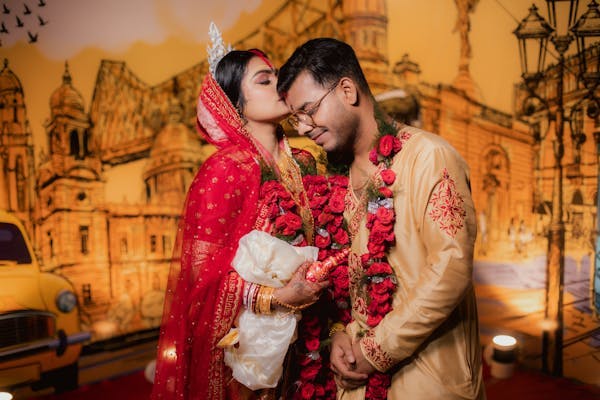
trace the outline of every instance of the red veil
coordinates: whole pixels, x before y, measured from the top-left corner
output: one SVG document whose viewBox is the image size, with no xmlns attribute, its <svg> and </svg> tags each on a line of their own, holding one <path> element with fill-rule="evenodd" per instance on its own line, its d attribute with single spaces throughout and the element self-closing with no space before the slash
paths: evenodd
<svg viewBox="0 0 600 400">
<path fill-rule="evenodd" d="M 158 348 L 156 372 L 152 399 L 226 399 L 228 385 L 231 380 L 230 371 L 223 362 L 224 350 L 216 348 L 216 344 L 229 330 L 242 305 L 243 282 L 230 266 L 240 238 L 252 229 L 256 220 L 261 180 L 261 161 L 273 164 L 272 158 L 248 133 L 235 109 L 211 74 L 207 74 L 202 85 L 197 111 L 199 131 L 217 148 L 217 152 L 204 162 L 189 189 L 178 231 L 176 246 L 168 282 Z"/>
</svg>

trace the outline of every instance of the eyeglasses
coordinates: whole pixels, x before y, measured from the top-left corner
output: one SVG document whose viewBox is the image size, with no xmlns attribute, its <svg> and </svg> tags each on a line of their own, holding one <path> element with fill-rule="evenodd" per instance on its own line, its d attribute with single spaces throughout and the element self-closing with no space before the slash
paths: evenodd
<svg viewBox="0 0 600 400">
<path fill-rule="evenodd" d="M 297 129 L 300 123 L 314 128 L 317 126 L 314 121 L 313 117 L 317 112 L 323 100 L 338 86 L 339 82 L 333 86 L 315 103 L 306 110 L 299 110 L 294 112 L 289 116 L 287 120 L 294 129 Z"/>
</svg>

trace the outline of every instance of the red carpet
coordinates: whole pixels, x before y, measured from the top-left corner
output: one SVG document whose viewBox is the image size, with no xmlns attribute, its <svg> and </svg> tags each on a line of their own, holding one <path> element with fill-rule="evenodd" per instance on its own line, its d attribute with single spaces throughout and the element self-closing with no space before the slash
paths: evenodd
<svg viewBox="0 0 600 400">
<path fill-rule="evenodd" d="M 484 373 L 488 400 L 516 400 L 520 399 L 535 400 L 577 400 L 600 399 L 600 387 L 580 384 L 565 378 L 553 378 L 537 372 L 519 371 L 511 378 L 503 380 L 496 379 L 489 376 L 489 371 L 485 370 Z M 77 399 L 96 400 L 148 400 L 151 390 L 151 384 L 146 381 L 142 370 L 132 374 L 82 387 L 75 391 L 57 395 L 52 395 L 35 398 L 39 400 L 73 400 Z"/>
</svg>

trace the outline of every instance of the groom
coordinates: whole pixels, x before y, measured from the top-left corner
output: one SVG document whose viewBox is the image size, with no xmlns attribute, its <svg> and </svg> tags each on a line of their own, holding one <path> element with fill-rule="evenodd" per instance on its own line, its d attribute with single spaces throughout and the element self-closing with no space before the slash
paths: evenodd
<svg viewBox="0 0 600 400">
<path fill-rule="evenodd" d="M 306 135 L 326 151 L 330 162 L 349 164 L 349 184 L 345 216 L 352 240 L 349 267 L 352 322 L 332 331 L 331 362 L 338 387 L 338 399 L 388 398 L 393 399 L 485 399 L 481 370 L 481 358 L 476 305 L 472 279 L 473 249 L 476 233 L 476 218 L 470 192 L 468 167 L 460 155 L 441 137 L 416 128 L 395 123 L 377 107 L 353 49 L 344 42 L 328 38 L 309 40 L 297 49 L 280 70 L 277 87 L 292 111 L 290 122 L 301 135 Z"/>
</svg>

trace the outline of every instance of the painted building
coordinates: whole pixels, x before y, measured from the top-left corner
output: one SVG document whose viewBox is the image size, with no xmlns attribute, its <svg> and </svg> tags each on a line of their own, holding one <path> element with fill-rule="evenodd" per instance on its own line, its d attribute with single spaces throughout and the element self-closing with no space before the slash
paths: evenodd
<svg viewBox="0 0 600 400">
<path fill-rule="evenodd" d="M 123 62 L 104 60 L 99 67 L 92 101 L 87 109 L 66 64 L 62 81 L 50 98 L 49 117 L 45 124 L 49 151 L 34 164 L 31 140 L 27 133 L 24 96 L 17 77 L 6 65 L 0 76 L 0 99 L 7 105 L 0 113 L 2 126 L 18 127 L 2 129 L 0 183 L 9 188 L 2 201 L 32 227 L 45 269 L 57 272 L 69 278 L 74 284 L 85 314 L 84 319 L 98 338 L 158 326 L 178 219 L 187 188 L 198 167 L 213 150 L 201 141 L 195 130 L 195 99 L 206 70 L 206 61 L 201 62 L 157 85 L 151 86 L 139 79 Z M 464 31 L 456 81 L 450 85 L 434 85 L 420 80 L 419 65 L 407 56 L 393 63 L 388 59 L 387 4 L 384 0 L 363 1 L 304 2 L 288 1 L 251 34 L 233 45 L 237 48 L 261 47 L 280 65 L 299 43 L 312 37 L 331 36 L 348 41 L 355 49 L 380 104 L 396 118 L 439 134 L 451 142 L 471 165 L 474 200 L 488 226 L 490 239 L 504 239 L 511 217 L 533 225 L 534 140 L 525 124 L 482 103 L 468 71 L 468 8 L 459 10 L 458 27 Z M 318 152 L 314 145 L 303 139 L 291 137 L 292 144 Z"/>
</svg>

